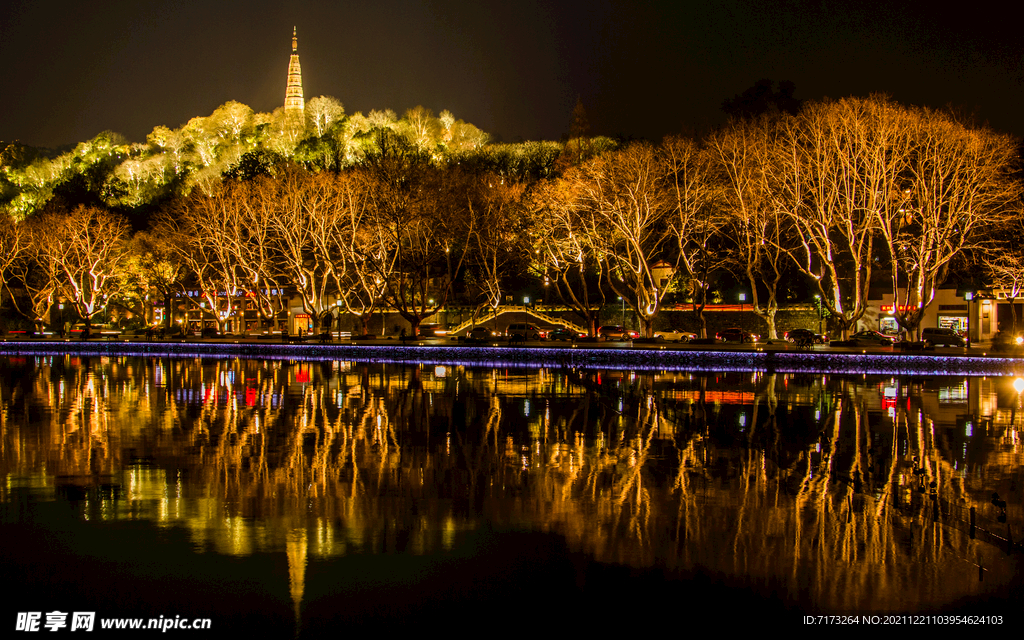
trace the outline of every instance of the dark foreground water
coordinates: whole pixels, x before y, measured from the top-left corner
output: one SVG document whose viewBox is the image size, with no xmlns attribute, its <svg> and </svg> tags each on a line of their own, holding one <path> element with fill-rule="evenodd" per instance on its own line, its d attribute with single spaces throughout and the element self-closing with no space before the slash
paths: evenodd
<svg viewBox="0 0 1024 640">
<path fill-rule="evenodd" d="M 1013 378 L 911 377 L 496 368 L 318 361 L 80 356 L 8 357 L 0 361 L 0 576 L 13 590 L 1 599 L 7 631 L 23 613 L 94 612 L 100 618 L 208 618 L 212 629 L 191 634 L 257 633 L 261 637 L 314 636 L 409 628 L 463 633 L 537 633 L 656 629 L 797 627 L 806 614 L 956 613 L 1002 617 L 1001 633 L 1020 628 L 1024 484 L 1021 399 Z"/>
</svg>

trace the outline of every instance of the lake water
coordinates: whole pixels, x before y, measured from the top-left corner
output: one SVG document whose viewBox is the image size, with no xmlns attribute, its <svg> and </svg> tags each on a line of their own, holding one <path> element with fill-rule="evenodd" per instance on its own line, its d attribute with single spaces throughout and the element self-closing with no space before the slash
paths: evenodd
<svg viewBox="0 0 1024 640">
<path fill-rule="evenodd" d="M 1019 569 L 1024 531 L 1021 398 L 1012 378 L 587 370 L 224 358 L 32 355 L 0 358 L 0 534 L 0 572 L 17 591 L 4 598 L 10 624 L 27 612 L 95 612 L 99 618 L 209 618 L 213 633 L 255 632 L 267 637 L 316 636 L 413 624 L 426 628 L 523 632 L 634 629 L 665 619 L 694 621 L 711 612 L 731 618 L 726 628 L 801 625 L 805 614 L 958 613 L 1001 616 L 1008 625 L 1024 603 Z"/>
</svg>

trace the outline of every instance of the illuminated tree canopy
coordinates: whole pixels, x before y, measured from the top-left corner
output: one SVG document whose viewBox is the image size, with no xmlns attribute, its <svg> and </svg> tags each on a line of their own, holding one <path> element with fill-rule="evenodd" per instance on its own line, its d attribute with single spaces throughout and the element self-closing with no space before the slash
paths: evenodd
<svg viewBox="0 0 1024 640">
<path fill-rule="evenodd" d="M 947 114 L 905 107 L 879 96 L 810 103 L 732 122 L 701 140 L 676 136 L 657 144 L 582 137 L 577 116 L 569 142 L 489 143 L 487 134 L 447 112 L 415 107 L 400 116 L 389 110 L 347 114 L 338 99 L 322 96 L 309 100 L 302 116 L 281 109 L 267 115 L 232 101 L 175 129 L 159 125 L 139 144 L 107 131 L 62 153 L 49 155 L 11 143 L 0 152 L 0 205 L 6 214 L 1 237 L 6 304 L 30 321 L 46 323 L 53 304 L 66 303 L 86 321 L 113 303 L 145 315 L 146 299 L 184 298 L 207 310 L 222 328 L 248 309 L 270 323 L 295 299 L 316 327 L 327 327 L 344 313 L 357 317 L 367 333 L 371 316 L 382 310 L 398 313 L 415 328 L 448 304 L 495 309 L 518 282 L 551 292 L 594 334 L 605 309 L 620 299 L 648 338 L 665 300 L 688 305 L 705 336 L 704 308 L 727 270 L 750 288 L 753 310 L 764 319 L 773 339 L 782 283 L 799 279 L 811 285 L 839 332 L 851 331 L 866 312 L 868 288 L 885 279 L 899 302 L 898 323 L 911 332 L 958 260 L 1004 255 L 987 263 L 991 280 L 1016 283 L 1014 247 L 991 251 L 1022 219 L 1017 153 L 1012 139 L 982 128 L 966 126 Z"/>
</svg>

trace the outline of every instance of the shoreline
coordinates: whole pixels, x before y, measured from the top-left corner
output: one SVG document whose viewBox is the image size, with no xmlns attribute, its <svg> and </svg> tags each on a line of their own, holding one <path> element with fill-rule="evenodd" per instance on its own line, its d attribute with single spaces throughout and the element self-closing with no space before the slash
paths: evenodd
<svg viewBox="0 0 1024 640">
<path fill-rule="evenodd" d="M 0 355 L 71 355 L 187 357 L 237 357 L 300 360 L 349 360 L 366 362 L 423 363 L 473 366 L 590 368 L 701 371 L 758 371 L 784 373 L 836 373 L 902 375 L 1024 375 L 1024 358 L 992 355 L 951 348 L 941 351 L 907 353 L 865 348 L 820 348 L 809 350 L 788 349 L 786 345 L 747 345 L 709 349 L 702 345 L 609 343 L 549 346 L 536 344 L 511 346 L 478 345 L 430 340 L 410 341 L 406 344 L 385 340 L 350 343 L 290 343 L 247 341 L 127 341 L 20 340 L 0 342 Z"/>
</svg>

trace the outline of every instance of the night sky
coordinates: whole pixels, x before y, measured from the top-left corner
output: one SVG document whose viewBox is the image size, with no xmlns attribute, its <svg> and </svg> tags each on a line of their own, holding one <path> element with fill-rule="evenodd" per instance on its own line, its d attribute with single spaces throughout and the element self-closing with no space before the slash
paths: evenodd
<svg viewBox="0 0 1024 640">
<path fill-rule="evenodd" d="M 0 77 L 0 139 L 50 147 L 85 140 L 108 128 L 140 142 L 155 125 L 177 127 L 233 99 L 265 112 L 283 104 L 292 26 L 297 26 L 306 100 L 325 94 L 340 99 L 348 113 L 390 108 L 398 113 L 420 104 L 438 113 L 444 108 L 502 140 L 559 139 L 568 132 L 571 112 L 578 95 L 587 109 L 592 134 L 659 139 L 667 133 L 698 133 L 725 120 L 720 104 L 763 78 L 794 81 L 799 99 L 884 93 L 905 104 L 956 107 L 999 131 L 1024 135 L 1020 116 L 1024 95 L 1024 46 L 1017 17 L 984 1 L 958 5 L 959 13 L 942 12 L 939 3 L 722 1 L 653 3 L 598 0 L 493 2 L 424 0 L 355 2 L 232 0 L 191 3 L 163 0 L 91 2 L 7 0 L 0 5 L 0 50 L 6 65 Z"/>
</svg>

